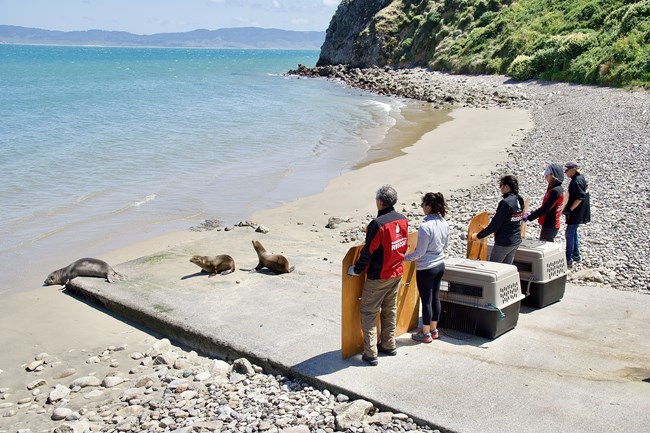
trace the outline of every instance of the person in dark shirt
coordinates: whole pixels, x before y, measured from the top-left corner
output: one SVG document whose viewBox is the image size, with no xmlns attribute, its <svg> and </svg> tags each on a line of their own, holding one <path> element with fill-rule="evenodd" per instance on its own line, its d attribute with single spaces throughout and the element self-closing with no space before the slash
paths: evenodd
<svg viewBox="0 0 650 433">
<path fill-rule="evenodd" d="M 586 179 L 578 170 L 578 164 L 574 162 L 567 162 L 565 165 L 565 173 L 571 180 L 568 189 L 568 200 L 563 212 L 566 217 L 566 230 L 565 234 L 566 242 L 566 258 L 568 267 L 572 266 L 574 262 L 580 262 L 582 259 L 579 247 L 578 225 L 590 222 L 591 218 L 590 213 L 590 199 L 587 191 L 588 185 Z"/>
<path fill-rule="evenodd" d="M 562 167 L 558 164 L 553 163 L 548 166 L 544 172 L 544 176 L 548 186 L 540 207 L 532 212 L 528 215 L 524 215 L 524 222 L 532 221 L 538 219 L 541 226 L 541 230 L 539 238 L 541 241 L 553 242 L 556 236 L 559 231 L 564 201 L 564 191 L 562 185 L 564 178 Z"/>
<path fill-rule="evenodd" d="M 513 175 L 505 175 L 500 178 L 499 184 L 499 188 L 502 195 L 502 199 L 499 203 L 495 214 L 487 227 L 482 230 L 477 234 L 472 234 L 472 240 L 476 240 L 484 238 L 494 233 L 494 243 L 489 260 L 495 262 L 510 264 L 513 263 L 516 250 L 521 243 L 521 224 L 523 217 L 524 200 L 519 194 L 518 179 Z"/>
<path fill-rule="evenodd" d="M 357 276 L 366 270 L 367 277 L 362 293 L 360 305 L 361 323 L 364 340 L 364 352 L 361 359 L 372 366 L 378 365 L 377 352 L 392 356 L 397 354 L 395 336 L 397 321 L 397 299 L 399 286 L 403 272 L 404 259 L 408 246 L 408 222 L 406 217 L 396 211 L 394 207 L 397 201 L 397 193 L 390 185 L 383 185 L 376 194 L 377 217 L 370 222 L 366 230 L 365 244 L 361 250 L 359 258 L 348 270 L 348 276 Z M 377 336 L 376 316 L 380 313 L 381 335 Z"/>
</svg>

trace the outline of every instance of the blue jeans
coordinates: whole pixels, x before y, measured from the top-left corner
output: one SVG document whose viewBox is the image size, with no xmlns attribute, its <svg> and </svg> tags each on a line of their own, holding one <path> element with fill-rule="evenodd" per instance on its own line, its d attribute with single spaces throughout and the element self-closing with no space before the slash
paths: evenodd
<svg viewBox="0 0 650 433">
<path fill-rule="evenodd" d="M 567 264 L 570 264 L 574 261 L 580 261 L 581 259 L 579 248 L 578 224 L 569 224 L 566 228 L 565 236 L 566 240 L 566 254 Z"/>
</svg>

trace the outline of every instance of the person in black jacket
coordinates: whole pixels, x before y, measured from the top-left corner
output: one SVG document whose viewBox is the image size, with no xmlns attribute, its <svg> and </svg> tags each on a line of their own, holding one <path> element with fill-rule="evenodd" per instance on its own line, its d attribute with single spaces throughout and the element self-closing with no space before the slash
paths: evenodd
<svg viewBox="0 0 650 433">
<path fill-rule="evenodd" d="M 564 178 L 564 174 L 561 166 L 554 163 L 548 166 L 544 173 L 548 186 L 540 207 L 528 215 L 524 215 L 524 222 L 531 221 L 538 219 L 541 226 L 541 230 L 539 238 L 541 241 L 553 242 L 560 228 L 562 211 L 564 202 L 564 191 L 562 185 Z"/>
<path fill-rule="evenodd" d="M 489 261 L 511 264 L 513 263 L 516 250 L 521 243 L 521 224 L 523 217 L 524 200 L 519 194 L 518 179 L 513 175 L 505 175 L 500 178 L 499 185 L 500 191 L 502 195 L 502 199 L 499 203 L 495 214 L 487 227 L 478 233 L 472 234 L 472 240 L 476 240 L 484 238 L 494 232 L 494 245 L 491 252 Z"/>
<path fill-rule="evenodd" d="M 569 197 L 563 213 L 566 217 L 566 230 L 565 234 L 566 242 L 566 260 L 569 267 L 573 265 L 573 262 L 581 262 L 581 256 L 579 248 L 578 225 L 590 222 L 590 209 L 589 194 L 587 191 L 588 186 L 585 178 L 578 170 L 578 164 L 574 162 L 567 162 L 565 165 L 565 174 L 572 179 L 568 188 Z"/>
</svg>

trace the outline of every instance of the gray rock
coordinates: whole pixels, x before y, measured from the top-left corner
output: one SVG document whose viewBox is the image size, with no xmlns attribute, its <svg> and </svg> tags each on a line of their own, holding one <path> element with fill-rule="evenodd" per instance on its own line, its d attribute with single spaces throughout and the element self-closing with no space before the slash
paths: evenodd
<svg viewBox="0 0 650 433">
<path fill-rule="evenodd" d="M 340 430 L 345 430 L 351 427 L 352 424 L 361 422 L 364 418 L 373 408 L 372 403 L 364 400 L 356 400 L 349 403 L 345 403 L 338 406 L 334 409 L 336 427 Z"/>
<path fill-rule="evenodd" d="M 70 394 L 70 388 L 64 386 L 59 384 L 57 384 L 54 389 L 50 392 L 48 397 L 48 401 L 50 404 L 58 401 L 66 397 Z"/>
<path fill-rule="evenodd" d="M 248 376 L 252 376 L 256 373 L 251 363 L 245 358 L 239 358 L 233 362 L 232 369 L 236 372 Z"/>
<path fill-rule="evenodd" d="M 296 426 L 282 429 L 280 432 L 283 433 L 310 433 L 310 430 L 308 426 L 304 425 L 298 425 L 300 426 Z"/>
<path fill-rule="evenodd" d="M 56 407 L 51 415 L 51 419 L 56 421 L 57 420 L 62 420 L 64 419 L 73 412 L 72 409 L 65 407 Z"/>
<path fill-rule="evenodd" d="M 204 381 L 208 379 L 212 376 L 210 372 L 208 371 L 202 371 L 194 376 L 194 380 L 197 381 Z"/>
<path fill-rule="evenodd" d="M 101 385 L 106 388 L 111 388 L 120 384 L 124 382 L 125 379 L 121 377 L 117 376 L 109 376 L 104 378 Z"/>
<path fill-rule="evenodd" d="M 29 371 L 34 371 L 39 367 L 43 365 L 43 360 L 35 360 L 27 365 L 26 370 Z"/>
<path fill-rule="evenodd" d="M 78 387 L 82 388 L 90 386 L 100 386 L 102 381 L 98 378 L 94 376 L 84 376 L 74 380 L 70 385 L 71 390 L 72 388 Z"/>
<path fill-rule="evenodd" d="M 270 232 L 270 229 L 267 227 L 263 225 L 259 225 L 255 230 L 255 232 L 261 233 L 265 234 Z"/>
<path fill-rule="evenodd" d="M 36 388 L 47 384 L 47 382 L 43 379 L 38 379 L 36 380 L 31 382 L 27 385 L 27 389 L 30 390 L 32 390 Z"/>
<path fill-rule="evenodd" d="M 171 343 L 168 338 L 163 338 L 163 339 L 156 341 L 152 346 L 146 353 L 146 355 L 152 358 L 162 353 L 170 351 L 172 348 Z"/>
<path fill-rule="evenodd" d="M 71 376 L 77 373 L 77 370 L 73 368 L 66 368 L 66 369 L 58 373 L 53 376 L 54 379 L 60 379 Z"/>
<path fill-rule="evenodd" d="M 96 399 L 100 398 L 105 395 L 104 391 L 103 391 L 99 389 L 95 389 L 91 391 L 84 394 L 84 398 L 87 399 Z"/>
</svg>

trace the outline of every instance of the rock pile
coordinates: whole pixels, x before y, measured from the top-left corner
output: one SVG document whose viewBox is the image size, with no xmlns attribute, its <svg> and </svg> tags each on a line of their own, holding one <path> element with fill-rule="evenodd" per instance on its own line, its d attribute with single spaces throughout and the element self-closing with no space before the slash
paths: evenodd
<svg viewBox="0 0 650 433">
<path fill-rule="evenodd" d="M 317 390 L 299 381 L 283 376 L 268 375 L 244 358 L 238 359 L 231 364 L 221 360 L 203 357 L 174 346 L 166 339 L 156 341 L 147 351 L 128 353 L 126 345 L 109 347 L 97 354 L 89 354 L 85 363 L 93 368 L 91 373 L 84 373 L 72 367 L 67 367 L 55 357 L 45 354 L 37 355 L 35 361 L 41 363 L 32 369 L 33 361 L 26 362 L 26 382 L 22 389 L 0 389 L 0 432 L 129 432 L 237 432 L 330 433 L 335 431 L 360 432 L 376 432 L 433 431 L 428 427 L 418 425 L 405 414 L 380 411 L 367 401 L 349 399 L 346 395 Z M 11 431 L 4 428 L 14 418 L 21 419 L 11 424 Z"/>
<path fill-rule="evenodd" d="M 500 77 L 484 76 L 477 80 L 476 77 L 452 76 L 419 68 L 409 69 L 375 68 L 363 69 L 350 67 L 346 65 L 327 66 L 311 68 L 299 65 L 298 69 L 289 71 L 288 74 L 315 78 L 320 77 L 341 81 L 352 87 L 359 88 L 383 95 L 391 95 L 420 100 L 429 102 L 436 108 L 446 108 L 457 106 L 485 108 L 495 106 L 506 107 L 521 106 L 528 101 L 528 95 L 520 88 L 516 86 L 502 86 Z"/>
</svg>

